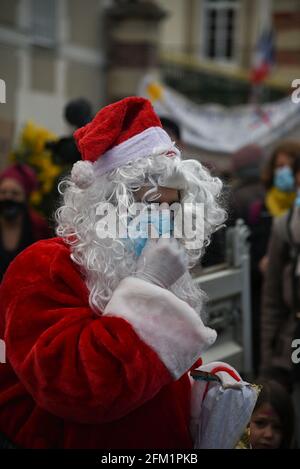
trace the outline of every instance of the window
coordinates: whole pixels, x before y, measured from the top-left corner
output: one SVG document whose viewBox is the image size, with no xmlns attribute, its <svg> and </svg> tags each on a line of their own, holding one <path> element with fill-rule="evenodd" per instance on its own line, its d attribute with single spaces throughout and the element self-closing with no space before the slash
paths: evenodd
<svg viewBox="0 0 300 469">
<path fill-rule="evenodd" d="M 57 0 L 31 0 L 31 34 L 33 42 L 36 45 L 47 47 L 53 47 L 56 43 L 57 36 L 56 33 L 56 26 L 57 4 Z"/>
<path fill-rule="evenodd" d="M 203 19 L 203 25 L 202 29 L 203 33 L 203 53 L 204 57 L 217 60 L 228 61 L 232 61 L 235 56 L 235 37 L 237 25 L 237 15 L 240 4 L 239 0 L 204 0 Z"/>
</svg>

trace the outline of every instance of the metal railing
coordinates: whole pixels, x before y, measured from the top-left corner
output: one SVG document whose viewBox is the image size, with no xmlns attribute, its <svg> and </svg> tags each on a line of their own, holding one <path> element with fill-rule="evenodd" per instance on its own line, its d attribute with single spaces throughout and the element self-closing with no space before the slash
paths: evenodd
<svg viewBox="0 0 300 469">
<path fill-rule="evenodd" d="M 249 234 L 248 229 L 242 220 L 238 220 L 234 227 L 228 228 L 226 239 L 226 262 L 213 268 L 203 269 L 200 274 L 195 276 L 194 279 L 208 295 L 209 299 L 207 306 L 207 324 L 218 331 L 218 337 L 216 342 L 202 357 L 205 362 L 219 360 L 229 363 L 247 376 L 251 376 L 253 372 L 252 353 L 252 331 L 250 285 L 250 268 L 249 247 L 247 239 Z"/>
</svg>

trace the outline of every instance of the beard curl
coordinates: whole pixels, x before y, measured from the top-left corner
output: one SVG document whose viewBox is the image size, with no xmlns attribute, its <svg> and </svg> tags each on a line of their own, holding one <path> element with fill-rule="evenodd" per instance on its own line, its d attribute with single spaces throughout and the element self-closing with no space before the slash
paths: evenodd
<svg viewBox="0 0 300 469">
<path fill-rule="evenodd" d="M 68 177 L 61 181 L 59 185 L 59 191 L 62 196 L 62 205 L 56 212 L 55 216 L 57 225 L 56 232 L 71 247 L 71 258 L 80 268 L 89 292 L 89 305 L 95 313 L 101 314 L 121 280 L 128 276 L 135 275 L 137 259 L 128 240 L 124 239 L 109 238 L 101 239 L 97 236 L 96 225 L 99 220 L 96 209 L 105 202 L 112 204 L 116 207 L 117 217 L 126 210 L 130 213 L 132 206 L 136 201 L 135 196 L 137 191 L 146 186 L 150 189 L 144 194 L 142 202 L 155 202 L 153 195 L 158 190 L 158 186 L 167 186 L 167 181 L 174 173 L 181 174 L 185 181 L 185 188 L 181 190 L 181 203 L 204 203 L 204 239 L 203 246 L 198 249 L 185 249 L 186 239 L 178 240 L 185 250 L 190 268 L 197 264 L 205 247 L 209 244 L 212 233 L 222 226 L 226 218 L 226 213 L 222 206 L 221 194 L 222 182 L 217 178 L 211 176 L 208 170 L 195 160 L 181 160 L 179 153 L 171 157 L 164 154 L 158 154 L 136 160 L 110 172 L 96 178 L 89 188 L 81 189 Z M 205 294 L 199 287 L 195 285 L 189 272 L 185 273 L 170 289 L 176 296 L 189 304 L 200 314 L 203 308 Z"/>
</svg>

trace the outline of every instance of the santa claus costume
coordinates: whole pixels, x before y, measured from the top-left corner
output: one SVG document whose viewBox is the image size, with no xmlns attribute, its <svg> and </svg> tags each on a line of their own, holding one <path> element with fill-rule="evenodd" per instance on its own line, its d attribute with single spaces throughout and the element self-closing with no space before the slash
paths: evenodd
<svg viewBox="0 0 300 469">
<path fill-rule="evenodd" d="M 136 274 L 137 258 L 123 239 L 108 239 L 99 241 L 95 230 L 98 204 L 105 201 L 130 207 L 138 190 L 146 186 L 150 192 L 160 187 L 172 187 L 180 190 L 181 202 L 200 202 L 205 204 L 204 236 L 206 244 L 211 234 L 224 220 L 225 214 L 218 202 L 222 184 L 195 160 L 182 161 L 179 152 L 164 131 L 149 101 L 142 98 L 130 97 L 102 109 L 90 123 L 75 132 L 75 138 L 83 160 L 74 165 L 70 178 L 61 183 L 62 205 L 56 213 L 58 238 L 38 242 L 27 249 L 16 258 L 6 273 L 0 292 L 0 336 L 6 343 L 6 364 L 0 364 L 0 431 L 15 445 L 26 448 L 192 448 L 194 444 L 190 429 L 191 386 L 188 371 L 216 339 L 216 332 L 202 324 L 203 293 L 194 286 L 188 270 L 167 288 Z M 186 251 L 189 267 L 201 257 L 201 249 Z"/>
</svg>

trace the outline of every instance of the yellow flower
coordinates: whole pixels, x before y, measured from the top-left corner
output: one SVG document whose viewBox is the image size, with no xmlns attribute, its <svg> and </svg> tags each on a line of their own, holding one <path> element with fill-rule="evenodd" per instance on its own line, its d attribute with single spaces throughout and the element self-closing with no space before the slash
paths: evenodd
<svg viewBox="0 0 300 469">
<path fill-rule="evenodd" d="M 41 192 L 37 191 L 34 191 L 31 196 L 30 199 L 31 204 L 35 205 L 33 206 L 37 206 L 41 203 L 42 199 L 42 195 Z"/>
<path fill-rule="evenodd" d="M 21 134 L 20 145 L 25 147 L 28 150 L 30 150 L 35 153 L 39 153 L 43 151 L 46 142 L 49 141 L 57 140 L 56 135 L 44 128 L 38 126 L 31 121 L 28 121 L 25 125 Z"/>
<path fill-rule="evenodd" d="M 57 165 L 52 162 L 52 155 L 50 151 L 45 148 L 46 142 L 57 140 L 57 136 L 45 128 L 40 127 L 31 121 L 27 121 L 20 135 L 19 142 L 17 148 L 11 153 L 10 157 L 11 161 L 19 161 L 29 165 L 35 170 L 39 183 L 39 189 L 33 193 L 31 197 L 31 202 L 37 209 L 41 208 L 43 204 L 44 196 L 52 190 L 53 186 L 64 167 Z"/>
</svg>

